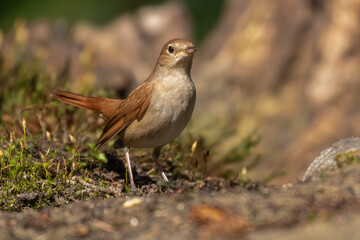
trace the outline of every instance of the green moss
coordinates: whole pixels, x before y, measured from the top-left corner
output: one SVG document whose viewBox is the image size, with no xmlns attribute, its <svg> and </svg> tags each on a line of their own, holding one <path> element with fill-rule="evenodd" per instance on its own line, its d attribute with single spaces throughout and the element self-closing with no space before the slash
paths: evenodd
<svg viewBox="0 0 360 240">
<path fill-rule="evenodd" d="M 360 160 L 360 150 L 351 150 L 353 151 L 343 152 L 339 153 L 335 158 L 335 160 L 337 164 L 338 167 L 341 168 L 346 166 L 355 164 L 359 162 Z"/>
<path fill-rule="evenodd" d="M 19 138 L 15 138 L 11 132 L 11 137 L 7 143 L 1 145 L 0 183 L 1 187 L 0 196 L 0 208 L 4 210 L 20 210 L 25 207 L 30 207 L 36 209 L 51 205 L 58 205 L 57 200 L 60 196 L 65 201 L 71 201 L 74 199 L 89 199 L 89 194 L 82 184 L 71 184 L 72 176 L 77 176 L 83 179 L 89 179 L 89 172 L 86 168 L 88 165 L 87 161 L 91 162 L 91 159 L 83 159 L 79 162 L 77 156 L 74 152 L 63 149 L 63 151 L 52 151 L 50 147 L 46 151 L 36 149 L 32 143 L 33 139 L 29 139 L 25 143 L 23 137 Z M 104 187 L 107 185 L 98 180 L 98 186 Z M 104 194 L 95 192 L 95 196 L 99 197 Z M 79 193 L 74 196 L 72 192 Z"/>
</svg>

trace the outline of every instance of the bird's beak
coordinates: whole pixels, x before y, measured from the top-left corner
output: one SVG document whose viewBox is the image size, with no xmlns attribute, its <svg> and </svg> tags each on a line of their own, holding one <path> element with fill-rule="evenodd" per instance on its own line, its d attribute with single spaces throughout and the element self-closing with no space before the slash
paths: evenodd
<svg viewBox="0 0 360 240">
<path fill-rule="evenodd" d="M 185 52 L 188 54 L 193 54 L 196 50 L 197 52 L 197 48 L 195 47 L 187 47 L 189 48 L 185 49 Z"/>
<path fill-rule="evenodd" d="M 193 54 L 196 50 L 197 52 L 197 48 L 195 47 L 189 47 L 184 50 L 177 52 L 176 55 L 178 55 L 184 52 L 184 53 L 189 54 Z"/>
</svg>

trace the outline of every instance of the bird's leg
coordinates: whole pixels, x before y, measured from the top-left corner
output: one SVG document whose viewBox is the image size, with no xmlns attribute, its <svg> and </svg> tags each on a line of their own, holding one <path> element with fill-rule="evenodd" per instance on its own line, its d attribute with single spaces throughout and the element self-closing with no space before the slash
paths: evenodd
<svg viewBox="0 0 360 240">
<path fill-rule="evenodd" d="M 169 182 L 169 181 L 164 172 L 159 162 L 158 161 L 160 154 L 161 147 L 155 147 L 152 154 L 153 161 L 157 164 L 158 169 L 161 171 L 161 175 L 163 178 L 165 182 Z"/>
<path fill-rule="evenodd" d="M 124 148 L 124 150 L 125 158 L 127 163 L 129 175 L 131 186 L 132 187 L 136 188 L 136 186 L 134 182 L 133 177 L 131 166 L 129 154 L 129 149 L 126 145 Z"/>
</svg>

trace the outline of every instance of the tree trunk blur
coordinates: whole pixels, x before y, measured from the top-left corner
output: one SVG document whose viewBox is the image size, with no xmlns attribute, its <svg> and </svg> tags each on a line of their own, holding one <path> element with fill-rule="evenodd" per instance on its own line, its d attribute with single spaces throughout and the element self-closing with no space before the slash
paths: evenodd
<svg viewBox="0 0 360 240">
<path fill-rule="evenodd" d="M 283 0 L 273 1 L 267 0 L 251 1 L 228 0 L 222 18 L 217 27 L 205 43 L 197 60 L 194 74 L 199 94 L 197 116 L 201 120 L 199 126 L 207 126 L 208 119 L 220 117 L 232 122 L 234 129 L 238 134 L 227 141 L 221 144 L 222 154 L 239 142 L 241 138 L 253 128 L 257 128 L 262 135 L 261 148 L 264 156 L 259 167 L 253 174 L 254 179 L 261 179 L 270 173 L 286 169 L 288 173 L 284 178 L 277 179 L 272 183 L 281 183 L 295 180 L 300 178 L 310 163 L 322 149 L 338 139 L 360 134 L 360 41 L 360 0 Z M 215 137 L 219 134 L 214 130 L 210 135 Z"/>
</svg>

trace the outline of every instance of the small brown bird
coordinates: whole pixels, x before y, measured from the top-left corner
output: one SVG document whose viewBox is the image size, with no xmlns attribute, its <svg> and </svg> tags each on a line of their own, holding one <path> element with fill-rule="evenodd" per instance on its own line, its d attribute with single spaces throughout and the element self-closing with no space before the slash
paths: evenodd
<svg viewBox="0 0 360 240">
<path fill-rule="evenodd" d="M 100 137 L 97 142 L 96 146 L 100 147 L 117 135 L 125 146 L 124 149 L 125 157 L 127 162 L 131 186 L 135 186 L 132 173 L 129 155 L 129 147 L 144 148 L 154 148 L 152 158 L 161 172 L 162 177 L 166 182 L 168 180 L 158 161 L 161 147 L 169 143 L 181 133 L 190 120 L 195 104 L 196 92 L 195 87 L 190 75 L 192 65 L 193 55 L 197 48 L 190 41 L 183 39 L 173 39 L 165 44 L 161 51 L 160 55 L 153 71 L 150 76 L 124 99 L 114 99 L 94 97 L 87 97 L 72 93 L 58 90 L 53 94 L 54 98 L 69 104 L 94 111 L 107 120 L 106 124 Z"/>
</svg>

